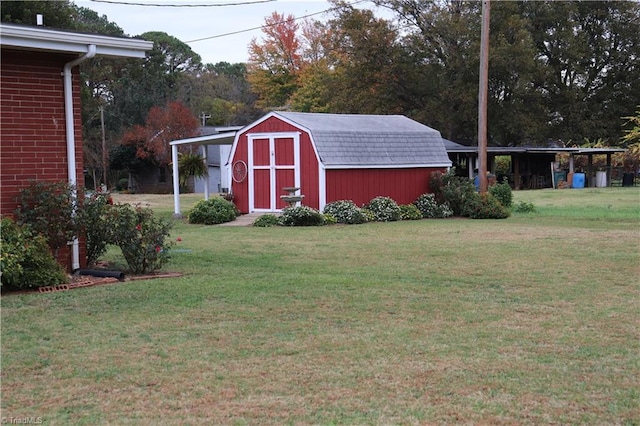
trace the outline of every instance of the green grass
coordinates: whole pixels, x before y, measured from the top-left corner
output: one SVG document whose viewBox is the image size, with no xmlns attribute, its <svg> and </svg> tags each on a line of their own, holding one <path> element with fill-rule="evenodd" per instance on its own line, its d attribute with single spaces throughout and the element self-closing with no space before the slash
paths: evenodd
<svg viewBox="0 0 640 426">
<path fill-rule="evenodd" d="M 523 191 L 514 193 L 515 201 L 534 202 L 538 211 L 497 221 L 454 219 L 307 228 L 206 227 L 177 222 L 171 238 L 181 237 L 167 270 L 182 272 L 184 277 L 129 282 L 48 294 L 11 295 L 2 297 L 2 417 L 42 416 L 46 424 L 342 424 L 514 424 L 637 424 L 640 417 L 640 188 L 609 188 L 605 189 Z M 171 216 L 172 197 L 138 196 L 126 200 L 144 199 L 161 215 Z M 198 199 L 198 195 L 183 196 L 183 212 Z M 117 261 L 115 250 L 108 257 Z"/>
</svg>

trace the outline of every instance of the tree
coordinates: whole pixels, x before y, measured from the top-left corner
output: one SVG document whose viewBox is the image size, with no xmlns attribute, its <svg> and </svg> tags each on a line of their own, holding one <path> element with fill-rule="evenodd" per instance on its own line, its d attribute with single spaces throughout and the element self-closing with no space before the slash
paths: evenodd
<svg viewBox="0 0 640 426">
<path fill-rule="evenodd" d="M 9 22 L 26 25 L 37 25 L 36 15 L 40 14 L 43 15 L 43 26 L 62 29 L 75 29 L 75 12 L 74 5 L 67 0 L 51 1 L 29 0 L 3 0 L 0 4 L 2 22 Z"/>
<path fill-rule="evenodd" d="M 248 80 L 259 97 L 256 103 L 260 108 L 276 108 L 284 106 L 297 88 L 297 78 L 302 65 L 300 51 L 300 41 L 297 34 L 298 26 L 293 15 L 286 16 L 273 12 L 271 16 L 267 17 L 263 27 L 264 39 L 261 44 L 254 38 L 249 45 Z"/>
<path fill-rule="evenodd" d="M 406 53 L 398 42 L 399 35 L 389 21 L 375 17 L 372 11 L 357 9 L 343 2 L 336 2 L 334 12 L 338 16 L 328 23 L 329 28 L 325 32 L 328 38 L 327 43 L 328 57 L 327 67 L 332 71 L 331 75 L 329 109 L 335 112 L 366 113 L 401 113 L 403 109 L 402 97 L 406 92 Z"/>
<path fill-rule="evenodd" d="M 198 120 L 194 117 L 189 109 L 179 102 L 171 102 L 165 107 L 153 107 L 149 112 L 144 126 L 136 125 L 124 134 L 122 138 L 122 145 L 128 145 L 136 147 L 136 157 L 143 160 L 147 160 L 159 166 L 167 166 L 171 160 L 169 142 L 176 140 L 197 136 Z"/>
<path fill-rule="evenodd" d="M 543 94 L 549 112 L 547 137 L 565 141 L 601 138 L 607 140 L 617 139 L 622 132 L 620 117 L 626 115 L 640 103 L 640 4 L 633 2 L 602 1 L 592 2 L 527 2 L 520 5 L 523 15 L 529 23 L 533 40 L 538 52 L 539 75 L 535 82 L 536 90 Z"/>
</svg>

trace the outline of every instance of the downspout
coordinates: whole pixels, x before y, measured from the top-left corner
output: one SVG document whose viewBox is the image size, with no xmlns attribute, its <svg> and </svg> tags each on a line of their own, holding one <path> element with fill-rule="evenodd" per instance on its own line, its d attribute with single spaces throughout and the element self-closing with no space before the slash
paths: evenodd
<svg viewBox="0 0 640 426">
<path fill-rule="evenodd" d="M 73 109 L 74 111 L 73 97 L 72 69 L 76 66 L 85 61 L 94 57 L 96 53 L 96 45 L 91 44 L 87 46 L 88 50 L 86 54 L 71 61 L 65 64 L 63 69 L 64 87 L 65 121 L 67 150 L 68 174 L 68 181 L 73 189 L 72 198 L 77 201 L 77 181 L 76 177 L 77 171 L 76 166 L 75 143 L 75 131 Z M 72 270 L 76 270 L 80 268 L 79 253 L 79 243 L 76 237 L 72 244 Z"/>
</svg>

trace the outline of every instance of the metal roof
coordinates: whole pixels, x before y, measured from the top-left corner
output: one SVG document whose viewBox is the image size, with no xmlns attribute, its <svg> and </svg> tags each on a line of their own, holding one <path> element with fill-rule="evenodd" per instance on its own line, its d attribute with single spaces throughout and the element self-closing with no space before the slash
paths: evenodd
<svg viewBox="0 0 640 426">
<path fill-rule="evenodd" d="M 380 115 L 274 112 L 272 114 L 309 132 L 316 147 L 319 157 L 326 167 L 354 167 L 423 166 L 445 167 L 451 165 L 440 134 L 438 131 L 401 115 Z"/>
<path fill-rule="evenodd" d="M 486 152 L 501 155 L 506 155 L 522 153 L 554 154 L 563 153 L 568 153 L 576 155 L 592 155 L 617 153 L 627 151 L 623 148 L 591 148 L 569 147 L 528 147 L 524 146 L 510 147 L 494 147 L 488 146 Z M 472 154 L 478 152 L 478 146 L 465 146 L 445 139 L 445 144 L 447 152 L 452 153 L 467 153 Z"/>
</svg>

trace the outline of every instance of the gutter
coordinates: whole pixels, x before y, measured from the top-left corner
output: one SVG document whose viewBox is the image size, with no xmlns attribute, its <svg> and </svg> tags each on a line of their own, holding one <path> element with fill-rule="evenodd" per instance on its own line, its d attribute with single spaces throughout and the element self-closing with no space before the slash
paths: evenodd
<svg viewBox="0 0 640 426">
<path fill-rule="evenodd" d="M 63 69 L 64 87 L 65 122 L 67 149 L 68 175 L 68 181 L 72 188 L 72 197 L 77 200 L 77 174 L 75 148 L 75 132 L 73 111 L 74 107 L 73 102 L 73 94 L 72 71 L 74 67 L 87 60 L 93 58 L 96 54 L 96 44 L 89 44 L 87 47 L 87 53 L 80 57 L 64 65 Z M 79 243 L 76 237 L 72 243 L 72 270 L 80 269 L 79 254 Z"/>
</svg>

